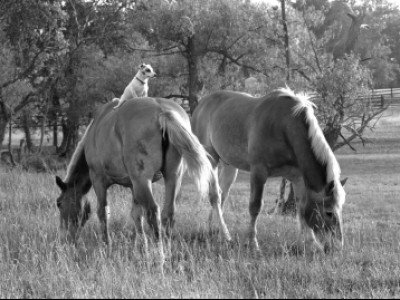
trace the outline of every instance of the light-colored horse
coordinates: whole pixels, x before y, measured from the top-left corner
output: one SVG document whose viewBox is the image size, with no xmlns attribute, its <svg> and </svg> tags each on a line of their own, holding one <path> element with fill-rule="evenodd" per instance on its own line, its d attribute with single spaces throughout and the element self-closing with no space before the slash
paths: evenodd
<svg viewBox="0 0 400 300">
<path fill-rule="evenodd" d="M 307 98 L 296 95 L 288 89 L 280 89 L 260 98 L 241 93 L 226 91 L 217 92 L 201 99 L 192 117 L 192 125 L 193 131 L 213 158 L 212 162 L 216 174 L 219 161 L 222 166 L 219 180 L 222 190 L 222 205 L 228 196 L 231 186 L 236 179 L 238 169 L 249 171 L 251 190 L 249 210 L 250 214 L 249 238 L 251 247 L 258 249 L 256 226 L 257 220 L 262 204 L 262 196 L 266 180 L 270 177 L 284 177 L 292 182 L 297 200 L 297 215 L 300 228 L 306 232 L 309 239 L 322 250 L 343 247 L 342 218 L 342 209 L 345 199 L 344 183 L 340 181 L 340 167 L 319 126 L 313 110 L 313 105 Z M 211 195 L 219 193 L 218 188 L 210 191 Z"/>
<path fill-rule="evenodd" d="M 191 173 L 203 194 L 208 192 L 213 172 L 206 152 L 191 130 L 188 115 L 179 105 L 166 99 L 138 98 L 133 101 L 129 101 L 124 105 L 124 109 L 114 110 L 112 101 L 99 109 L 78 145 L 68 167 L 67 177 L 63 180 L 56 176 L 56 181 L 61 190 L 57 203 L 60 213 L 60 228 L 75 239 L 79 230 L 90 217 L 90 204 L 83 204 L 82 198 L 93 186 L 98 202 L 98 215 L 102 228 L 104 242 L 109 245 L 108 221 L 109 209 L 107 203 L 107 190 L 113 183 L 132 189 L 132 214 L 137 232 L 146 243 L 143 228 L 143 217 L 147 216 L 147 221 L 154 232 L 162 262 L 164 258 L 161 234 L 161 221 L 168 231 L 174 222 L 175 200 L 181 186 L 182 178 L 185 168 Z M 154 177 L 160 170 L 165 180 L 165 204 L 161 215 L 158 205 L 153 198 L 152 183 Z M 212 205 L 221 219 L 221 228 L 229 241 L 230 237 L 222 216 L 220 197 L 213 197 Z"/>
</svg>

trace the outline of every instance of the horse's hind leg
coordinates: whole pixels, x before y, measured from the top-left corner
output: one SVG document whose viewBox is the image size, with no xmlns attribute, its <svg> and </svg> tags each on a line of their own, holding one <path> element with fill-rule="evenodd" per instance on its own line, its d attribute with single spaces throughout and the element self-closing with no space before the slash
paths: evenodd
<svg viewBox="0 0 400 300">
<path fill-rule="evenodd" d="M 163 172 L 165 183 L 165 201 L 162 212 L 162 223 L 166 230 L 167 235 L 170 236 L 174 223 L 175 201 L 181 187 L 182 179 L 184 170 L 181 156 L 175 149 L 171 147 L 168 151 L 166 155 L 164 168 Z"/>
<path fill-rule="evenodd" d="M 131 215 L 135 225 L 136 236 L 135 240 L 135 244 L 141 244 L 143 251 L 146 255 L 148 251 L 148 247 L 146 235 L 144 233 L 143 222 L 144 208 L 138 202 L 135 198 L 135 196 L 133 196 Z"/>
<path fill-rule="evenodd" d="M 222 190 L 221 202 L 221 206 L 223 206 L 227 199 L 228 199 L 232 184 L 236 181 L 237 176 L 238 172 L 238 169 L 230 165 L 223 163 L 222 166 L 219 178 L 219 183 Z"/>
<path fill-rule="evenodd" d="M 135 196 L 135 200 L 146 210 L 147 220 L 151 228 L 153 229 L 159 253 L 160 261 L 162 265 L 165 258 L 163 248 L 161 236 L 161 223 L 160 210 L 152 195 L 151 180 L 143 179 L 137 179 L 133 181 L 133 188 Z"/>
<path fill-rule="evenodd" d="M 237 177 L 238 171 L 238 169 L 224 163 L 222 163 L 221 171 L 219 177 L 219 184 L 221 188 L 222 193 L 221 196 L 221 208 L 223 208 L 223 206 L 229 196 L 230 190 L 232 185 L 235 181 Z M 214 209 L 211 209 L 209 216 L 209 225 L 211 229 L 213 219 Z"/>
<path fill-rule="evenodd" d="M 231 237 L 228 229 L 224 220 L 223 215 L 221 203 L 221 190 L 219 186 L 218 179 L 218 171 L 217 167 L 213 169 L 212 178 L 210 184 L 210 189 L 209 194 L 210 202 L 212 206 L 212 210 L 210 214 L 209 221 L 209 225 L 210 231 L 212 225 L 211 223 L 213 214 L 216 214 L 218 218 L 220 225 L 221 231 L 224 237 L 227 241 L 231 241 Z"/>
</svg>

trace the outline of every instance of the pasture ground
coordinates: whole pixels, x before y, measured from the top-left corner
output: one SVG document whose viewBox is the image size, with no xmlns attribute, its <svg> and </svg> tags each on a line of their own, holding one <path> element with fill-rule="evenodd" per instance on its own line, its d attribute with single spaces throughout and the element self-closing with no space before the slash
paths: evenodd
<svg viewBox="0 0 400 300">
<path fill-rule="evenodd" d="M 356 154 L 346 148 L 337 153 L 345 177 L 349 177 L 346 189 L 348 195 L 344 210 L 345 234 L 345 247 L 342 253 L 331 255 L 293 255 L 286 248 L 296 240 L 296 221 L 290 217 L 270 216 L 266 213 L 278 196 L 279 188 L 279 178 L 267 182 L 263 212 L 260 217 L 258 227 L 261 252 L 258 256 L 248 253 L 243 241 L 249 219 L 247 209 L 249 193 L 248 174 L 241 173 L 225 209 L 225 217 L 232 234 L 237 237 L 231 246 L 221 242 L 217 235 L 209 236 L 207 226 L 208 204 L 205 200 L 199 201 L 193 185 L 186 181 L 177 207 L 175 231 L 172 238 L 165 246 L 168 258 L 165 264 L 165 275 L 163 279 L 152 262 L 152 253 L 146 258 L 137 251 L 132 242 L 133 225 L 129 217 L 131 196 L 128 191 L 118 187 L 112 188 L 109 193 L 112 213 L 111 228 L 114 249 L 110 256 L 105 255 L 105 247 L 99 243 L 97 217 L 93 217 L 84 231 L 78 248 L 62 244 L 57 240 L 58 216 L 56 198 L 59 192 L 54 182 L 54 174 L 47 175 L 0 169 L 0 298 L 69 298 L 74 297 L 97 298 L 140 298 L 149 297 L 164 298 L 168 297 L 235 298 L 387 298 L 400 297 L 400 111 L 392 110 L 379 122 L 375 131 L 368 134 L 371 143 L 364 149 L 360 143 Z M 163 195 L 163 185 L 155 184 L 154 189 L 155 197 L 161 202 Z M 95 212 L 95 199 L 92 191 L 89 196 Z"/>
</svg>

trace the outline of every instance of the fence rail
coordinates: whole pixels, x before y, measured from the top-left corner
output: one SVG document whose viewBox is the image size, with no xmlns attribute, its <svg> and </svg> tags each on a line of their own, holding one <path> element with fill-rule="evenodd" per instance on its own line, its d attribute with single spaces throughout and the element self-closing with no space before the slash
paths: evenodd
<svg viewBox="0 0 400 300">
<path fill-rule="evenodd" d="M 400 106 L 400 88 L 391 88 L 387 89 L 380 89 L 372 90 L 370 95 L 365 96 L 365 99 L 370 99 L 371 103 L 375 106 L 383 106 L 387 105 L 394 106 Z"/>
<path fill-rule="evenodd" d="M 386 89 L 378 89 L 370 90 L 370 92 L 366 95 L 361 95 L 360 97 L 363 101 L 367 101 L 374 107 L 396 106 L 400 106 L 400 88 L 388 88 Z M 315 94 L 311 94 L 311 98 L 318 100 L 319 97 Z"/>
</svg>

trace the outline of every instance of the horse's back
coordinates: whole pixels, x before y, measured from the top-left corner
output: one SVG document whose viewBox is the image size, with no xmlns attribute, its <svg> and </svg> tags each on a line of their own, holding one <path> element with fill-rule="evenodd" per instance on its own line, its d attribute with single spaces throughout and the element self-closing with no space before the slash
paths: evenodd
<svg viewBox="0 0 400 300">
<path fill-rule="evenodd" d="M 290 95 L 280 90 L 276 90 L 265 96 L 260 98 L 256 98 L 244 93 L 228 91 L 222 91 L 211 94 L 201 99 L 197 108 L 193 115 L 192 121 L 192 125 L 196 127 L 201 126 L 210 126 L 210 124 L 216 123 L 215 126 L 221 126 L 221 122 L 227 121 L 232 125 L 239 122 L 241 126 L 252 127 L 259 125 L 264 126 L 283 126 L 284 120 L 293 119 L 293 109 L 299 102 Z M 202 128 L 196 128 L 195 131 L 202 131 Z"/>
<path fill-rule="evenodd" d="M 293 118 L 293 109 L 299 102 L 289 94 L 278 90 L 260 98 L 255 98 L 242 93 L 232 92 L 218 92 L 210 95 L 201 100 L 193 116 L 192 122 L 193 130 L 200 140 L 215 157 L 219 157 L 227 163 L 241 169 L 248 170 L 252 164 L 261 163 L 272 166 L 276 165 L 275 159 L 279 165 L 283 161 L 293 161 L 293 154 L 286 141 L 286 131 L 289 127 L 296 128 L 290 124 L 298 121 Z"/>
<path fill-rule="evenodd" d="M 237 165 L 244 169 L 248 169 L 248 159 L 246 155 L 247 151 L 248 127 L 250 123 L 251 116 L 260 100 L 244 93 L 228 91 L 221 91 L 209 95 L 201 100 L 192 117 L 192 125 L 193 131 L 197 136 L 201 142 L 214 158 L 220 158 L 224 161 L 230 161 L 230 164 Z M 238 160 L 238 153 L 245 153 Z"/>
<path fill-rule="evenodd" d="M 147 128 L 145 129 L 155 128 L 159 129 L 158 118 L 160 113 L 167 110 L 171 110 L 176 112 L 186 121 L 188 121 L 188 117 L 184 110 L 177 104 L 171 100 L 160 98 L 141 97 L 143 98 L 137 98 L 126 101 L 120 109 L 113 109 L 115 105 L 112 103 L 108 103 L 100 107 L 95 114 L 94 121 L 97 126 L 101 128 L 105 127 L 110 129 L 113 127 L 126 128 L 124 127 L 135 125 L 136 129 Z"/>
<path fill-rule="evenodd" d="M 195 133 L 200 139 L 204 140 L 207 138 L 203 135 L 207 133 L 209 127 L 222 125 L 224 123 L 233 120 L 237 123 L 246 123 L 245 119 L 252 111 L 257 103 L 257 99 L 247 94 L 230 91 L 218 91 L 207 96 L 201 99 L 192 117 L 192 126 Z"/>
<path fill-rule="evenodd" d="M 218 91 L 207 96 L 201 99 L 192 117 L 195 118 L 199 115 L 210 115 L 222 109 L 220 108 L 225 106 L 233 108 L 244 105 L 250 107 L 255 103 L 256 98 L 244 93 L 229 91 Z"/>
</svg>

